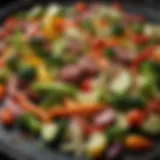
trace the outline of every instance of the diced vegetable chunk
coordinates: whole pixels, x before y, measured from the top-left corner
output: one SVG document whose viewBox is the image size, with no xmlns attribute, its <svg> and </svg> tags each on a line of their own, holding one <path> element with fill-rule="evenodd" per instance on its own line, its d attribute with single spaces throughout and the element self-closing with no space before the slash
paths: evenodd
<svg viewBox="0 0 160 160">
<path fill-rule="evenodd" d="M 101 156 L 101 155 L 105 150 L 108 144 L 107 145 L 107 140 L 104 134 L 102 133 L 93 133 L 90 137 L 88 142 L 87 145 L 87 153 L 89 157 L 97 157 Z"/>
</svg>

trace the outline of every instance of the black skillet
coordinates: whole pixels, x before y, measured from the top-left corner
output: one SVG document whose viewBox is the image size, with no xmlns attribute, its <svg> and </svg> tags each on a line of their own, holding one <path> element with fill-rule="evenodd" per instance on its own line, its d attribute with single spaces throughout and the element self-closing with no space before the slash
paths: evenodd
<svg viewBox="0 0 160 160">
<path fill-rule="evenodd" d="M 0 159 L 2 160 L 5 158 L 1 156 L 6 155 L 11 158 L 15 160 L 84 160 L 87 159 L 82 157 L 80 158 L 75 158 L 72 156 L 63 154 L 50 148 L 48 148 L 42 145 L 39 141 L 32 138 L 25 137 L 16 130 L 7 130 L 0 125 Z M 136 0 L 120 0 L 125 9 L 129 12 L 141 14 L 145 16 L 147 20 L 153 23 L 160 23 L 160 1 L 158 0 Z M 28 9 L 36 4 L 41 4 L 45 5 L 49 3 L 54 2 L 60 3 L 65 5 L 67 4 L 68 5 L 75 2 L 74 0 L 27 0 L 11 1 L 7 1 L 2 0 L 0 3 L 3 1 L 3 6 L 4 7 L 0 9 L 0 22 L 4 22 L 3 21 L 7 16 L 11 15 L 20 10 Z M 160 160 L 160 136 L 159 136 L 152 138 L 155 143 L 155 149 L 152 150 L 144 153 L 135 153 L 127 151 L 123 154 L 121 159 L 124 160 Z M 110 2 L 112 1 L 107 0 L 103 2 Z M 89 3 L 93 3 L 93 1 L 88 1 Z M 8 6 L 4 8 L 5 4 Z"/>
</svg>

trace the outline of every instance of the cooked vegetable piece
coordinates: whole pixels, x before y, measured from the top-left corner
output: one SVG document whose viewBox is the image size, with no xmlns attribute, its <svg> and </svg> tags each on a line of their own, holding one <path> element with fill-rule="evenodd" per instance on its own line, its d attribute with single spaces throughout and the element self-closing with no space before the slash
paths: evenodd
<svg viewBox="0 0 160 160">
<path fill-rule="evenodd" d="M 24 38 L 22 33 L 20 32 L 22 31 L 18 31 L 16 32 L 9 38 L 9 42 L 13 44 L 14 48 L 18 51 L 16 52 L 23 52 L 26 48 L 26 46 L 24 42 Z"/>
<path fill-rule="evenodd" d="M 0 69 L 0 83 L 5 83 L 8 79 L 10 75 L 9 71 L 7 69 L 1 68 Z"/>
<path fill-rule="evenodd" d="M 143 28 L 143 24 L 139 23 L 134 23 L 133 25 L 133 29 L 135 33 L 139 34 L 143 34 L 144 29 Z"/>
<path fill-rule="evenodd" d="M 87 19 L 85 19 L 82 23 L 82 28 L 84 28 L 84 30 L 93 35 L 96 33 L 95 27 L 92 21 L 93 20 Z"/>
<path fill-rule="evenodd" d="M 104 105 L 102 104 L 91 105 L 87 105 L 77 104 L 77 106 L 69 108 L 59 107 L 57 109 L 57 107 L 50 110 L 49 112 L 49 116 L 50 118 L 63 117 L 78 116 L 88 116 L 86 115 L 90 116 L 104 109 Z"/>
<path fill-rule="evenodd" d="M 52 93 L 59 94 L 67 96 L 74 96 L 76 94 L 77 90 L 77 87 L 76 89 L 73 85 L 62 83 L 44 83 L 46 84 L 42 83 L 35 83 L 34 85 L 33 83 L 33 88 L 37 91 L 41 93 Z"/>
<path fill-rule="evenodd" d="M 91 91 L 89 92 L 83 92 L 77 93 L 76 100 L 80 103 L 84 105 L 94 105 L 99 103 L 99 101 L 101 93 L 100 91 Z"/>
<path fill-rule="evenodd" d="M 114 110 L 110 108 L 109 108 L 105 110 L 96 115 L 94 119 L 93 118 L 93 123 L 97 126 L 104 127 L 108 127 L 112 125 L 113 125 L 113 124 L 116 120 L 116 114 Z"/>
<path fill-rule="evenodd" d="M 14 124 L 15 120 L 15 116 L 14 115 L 9 109 L 6 108 L 0 112 L 0 119 L 3 125 L 10 126 Z"/>
<path fill-rule="evenodd" d="M 79 84 L 82 80 L 83 76 L 82 78 L 82 72 L 81 68 L 77 65 L 74 64 L 72 65 L 63 66 L 65 67 L 61 69 L 59 74 L 59 78 L 62 82 L 74 84 Z"/>
<path fill-rule="evenodd" d="M 140 67 L 141 64 L 146 61 L 150 58 L 152 57 L 153 52 L 153 48 L 154 47 L 150 46 L 143 51 L 141 52 L 143 53 L 138 54 L 140 55 L 136 57 L 135 60 L 133 60 L 131 67 L 135 68 Z"/>
<path fill-rule="evenodd" d="M 154 146 L 153 145 L 152 141 L 144 137 L 139 135 L 134 135 L 135 134 L 131 135 L 128 135 L 125 139 L 125 145 L 128 149 L 135 150 L 145 150 L 150 149 Z"/>
<path fill-rule="evenodd" d="M 27 16 L 28 19 L 31 20 L 40 18 L 43 14 L 44 12 L 44 8 L 43 10 L 42 6 L 37 6 L 32 9 L 30 11 Z"/>
<path fill-rule="evenodd" d="M 83 2 L 78 2 L 75 6 L 75 8 L 78 13 L 82 13 L 86 11 L 87 9 L 87 5 Z"/>
<path fill-rule="evenodd" d="M 59 126 L 55 124 L 50 123 L 48 124 L 43 124 L 41 129 L 41 133 L 42 141 L 43 139 L 46 143 L 50 143 L 54 141 L 55 141 L 58 136 L 59 132 Z"/>
<path fill-rule="evenodd" d="M 21 92 L 19 93 L 16 92 L 18 91 L 14 91 L 14 94 L 12 96 L 13 100 L 17 103 L 18 103 L 21 108 L 25 111 L 30 113 L 36 116 L 41 120 L 45 122 L 51 121 L 50 120 L 49 116 L 45 113 L 43 109 L 38 107 L 38 106 L 30 102 Z"/>
<path fill-rule="evenodd" d="M 121 128 L 118 126 L 114 126 L 110 128 L 106 131 L 106 136 L 110 142 L 121 141 L 123 141 L 124 137 L 125 139 L 126 132 L 127 130 L 123 128 Z"/>
<path fill-rule="evenodd" d="M 132 108 L 144 108 L 146 101 L 144 97 L 140 96 L 132 96 L 126 95 L 118 96 L 114 94 L 112 95 L 109 97 L 108 96 L 108 101 L 112 103 L 115 108 L 119 110 L 130 110 Z"/>
<path fill-rule="evenodd" d="M 4 85 L 2 84 L 0 84 L 0 102 L 3 100 L 6 94 L 6 89 Z"/>
<path fill-rule="evenodd" d="M 160 78 L 159 74 L 160 70 L 160 64 L 153 61 L 147 61 L 143 63 L 141 69 L 142 74 L 144 77 L 144 82 L 142 88 L 143 90 L 144 88 L 145 93 L 147 93 L 153 95 L 155 92 L 160 90 Z"/>
<path fill-rule="evenodd" d="M 79 64 L 78 64 L 81 70 L 82 74 L 81 76 L 84 77 L 93 77 L 97 75 L 100 71 L 100 69 L 98 65 L 94 59 L 91 57 L 85 56 L 83 57 L 79 60 Z"/>
<path fill-rule="evenodd" d="M 155 113 L 156 114 L 151 114 L 149 118 L 142 124 L 142 128 L 144 132 L 145 131 L 147 133 L 154 135 L 158 135 L 160 132 L 160 116 L 159 115 Z"/>
<path fill-rule="evenodd" d="M 114 24 L 111 29 L 111 33 L 115 36 L 120 36 L 124 35 L 125 30 L 124 29 L 123 25 L 119 24 Z"/>
<path fill-rule="evenodd" d="M 107 159 L 112 159 L 110 160 L 114 159 L 118 159 L 120 157 L 121 153 L 122 152 L 124 147 L 123 148 L 123 143 L 121 142 L 115 142 L 115 143 L 111 145 L 112 146 L 108 149 L 107 153 L 107 157 L 106 155 Z"/>
<path fill-rule="evenodd" d="M 67 128 L 68 126 L 68 120 L 57 120 L 55 124 L 47 123 L 43 125 L 42 124 L 41 132 L 41 136 L 44 142 L 51 145 L 56 146 L 58 146 L 60 142 L 62 142 L 65 137 Z"/>
<path fill-rule="evenodd" d="M 33 134 L 34 135 L 35 135 L 39 134 L 41 129 L 41 125 L 42 125 L 40 121 L 38 119 L 37 120 L 35 116 L 29 113 L 27 114 L 22 115 L 20 118 L 19 117 L 17 124 L 18 122 L 19 126 L 27 130 Z"/>
<path fill-rule="evenodd" d="M 124 71 L 120 72 L 118 76 L 115 77 L 111 83 L 110 86 L 111 91 L 116 94 L 124 94 L 128 91 L 132 84 L 132 78 L 131 74 L 127 71 Z"/>
<path fill-rule="evenodd" d="M 48 51 L 47 50 L 46 48 L 45 50 L 45 40 L 43 38 L 37 37 L 34 37 L 30 38 L 28 43 L 29 43 L 30 46 L 36 53 L 38 55 L 41 57 L 47 59 L 45 58 L 49 59 L 49 55 L 50 55 Z"/>
<path fill-rule="evenodd" d="M 107 145 L 107 140 L 104 134 L 102 133 L 93 133 L 89 138 L 87 145 L 87 155 L 90 157 L 100 157 L 105 150 L 108 144 Z"/>
<path fill-rule="evenodd" d="M 133 110 L 129 111 L 129 112 L 127 116 L 127 119 L 130 126 L 133 127 L 137 127 L 141 126 L 144 122 L 146 118 L 146 114 L 145 111 L 141 110 Z"/>
<path fill-rule="evenodd" d="M 7 62 L 9 69 L 11 69 L 13 71 L 17 70 L 19 66 L 19 61 L 17 56 L 13 56 L 9 57 L 9 58 Z"/>
<path fill-rule="evenodd" d="M 108 48 L 104 51 L 104 55 L 109 58 L 112 59 L 114 58 L 116 54 L 115 53 L 114 49 L 110 48 Z"/>
<path fill-rule="evenodd" d="M 36 69 L 32 67 L 28 66 L 22 66 L 19 70 L 18 75 L 19 79 L 24 80 L 28 80 L 26 81 L 31 80 L 32 80 L 36 78 Z"/>
<path fill-rule="evenodd" d="M 66 63 L 64 58 L 62 56 L 53 54 L 50 59 L 49 62 L 51 66 L 60 67 Z"/>
</svg>

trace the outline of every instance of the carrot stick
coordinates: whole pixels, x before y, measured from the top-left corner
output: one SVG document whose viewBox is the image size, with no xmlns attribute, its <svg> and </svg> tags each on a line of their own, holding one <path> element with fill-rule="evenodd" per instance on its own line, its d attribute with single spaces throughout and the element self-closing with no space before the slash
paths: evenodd
<svg viewBox="0 0 160 160">
<path fill-rule="evenodd" d="M 0 84 L 0 100 L 1 102 L 4 98 L 6 93 L 6 87 L 4 85 Z"/>
<path fill-rule="evenodd" d="M 6 57 L 2 57 L 0 60 L 0 68 L 3 67 L 1 68 L 5 67 L 6 63 Z"/>
<path fill-rule="evenodd" d="M 15 76 L 13 76 L 9 79 L 8 83 L 7 90 L 8 95 L 10 96 L 14 95 L 17 91 L 18 92 L 16 87 L 17 85 L 17 80 Z"/>
<path fill-rule="evenodd" d="M 68 107 L 54 108 L 49 111 L 49 113 L 48 113 L 50 118 L 61 117 L 65 117 L 79 115 L 83 116 L 84 115 L 90 115 L 95 113 L 104 109 L 104 105 L 100 105 L 100 104 L 98 105 L 87 106 L 85 105 L 79 105 L 76 107 L 70 107 L 72 108 Z"/>
<path fill-rule="evenodd" d="M 23 108 L 24 110 L 34 114 L 42 120 L 42 121 L 47 122 L 49 121 L 49 119 L 47 115 L 44 110 L 43 110 L 37 106 L 31 103 L 23 94 L 19 93 L 16 94 L 12 96 L 15 101 L 19 104 L 19 106 Z"/>
<path fill-rule="evenodd" d="M 131 65 L 131 69 L 132 67 L 133 69 L 138 67 L 146 60 L 150 59 L 153 54 L 153 47 L 151 46 L 149 47 L 144 51 L 137 57 L 135 59 L 132 63 Z"/>
<path fill-rule="evenodd" d="M 42 109 L 35 105 L 30 102 L 25 96 L 24 94 L 17 90 L 16 85 L 17 80 L 16 77 L 13 76 L 10 80 L 9 83 L 8 87 L 8 91 L 9 97 L 10 95 L 12 99 L 13 97 L 14 102 L 15 100 L 17 104 L 18 103 L 20 107 L 26 111 L 30 112 L 34 114 L 39 117 L 42 121 L 49 121 L 49 119 L 46 113 Z"/>
</svg>

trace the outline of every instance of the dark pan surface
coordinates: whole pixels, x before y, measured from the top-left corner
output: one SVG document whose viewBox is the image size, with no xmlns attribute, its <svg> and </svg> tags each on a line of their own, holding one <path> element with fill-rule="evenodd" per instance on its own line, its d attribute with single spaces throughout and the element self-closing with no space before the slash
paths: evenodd
<svg viewBox="0 0 160 160">
<path fill-rule="evenodd" d="M 6 129 L 1 126 L 0 127 L 0 152 L 16 160 L 85 160 L 85 158 L 75 158 L 71 156 L 62 154 L 57 151 L 53 151 L 53 149 L 43 146 L 41 142 L 37 140 L 32 139 L 21 134 L 15 130 L 10 130 Z M 121 0 L 122 4 L 127 11 L 130 12 L 141 14 L 145 16 L 149 22 L 156 23 L 160 23 L 160 1 L 158 0 L 143 0 L 139 1 L 131 0 Z M 10 3 L 7 6 L 0 10 L 0 20 L 1 22 L 8 16 L 17 11 L 25 9 L 30 7 L 38 3 L 46 4 L 49 2 L 56 2 L 64 4 L 69 4 L 75 2 L 72 0 L 59 0 L 55 1 L 51 0 L 19 0 L 17 3 L 12 1 L 6 3 Z M 122 160 L 160 160 L 160 136 L 156 136 L 158 137 L 152 139 L 155 141 L 155 148 L 151 151 L 142 154 L 138 153 L 131 153 L 126 151 L 123 155 Z M 1 154 L 0 155 L 0 159 L 3 160 L 1 156 Z M 103 2 L 107 2 L 109 1 L 105 1 Z M 94 1 L 89 1 L 92 2 Z"/>
</svg>

